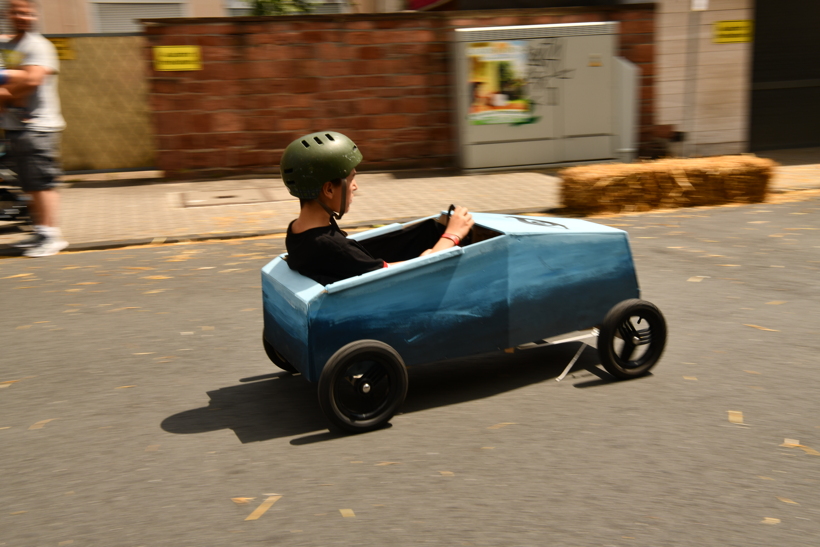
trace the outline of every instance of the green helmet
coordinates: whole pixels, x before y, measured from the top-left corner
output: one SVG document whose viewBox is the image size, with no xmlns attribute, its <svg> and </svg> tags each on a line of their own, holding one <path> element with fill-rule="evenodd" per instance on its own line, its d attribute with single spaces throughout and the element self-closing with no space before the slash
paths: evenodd
<svg viewBox="0 0 820 547">
<path fill-rule="evenodd" d="M 281 160 L 280 169 L 282 178 L 290 194 L 300 199 L 311 200 L 319 196 L 322 185 L 329 181 L 347 177 L 362 160 L 362 155 L 355 143 L 345 135 L 337 132 L 325 131 L 309 134 L 294 141 L 286 148 Z"/>
</svg>

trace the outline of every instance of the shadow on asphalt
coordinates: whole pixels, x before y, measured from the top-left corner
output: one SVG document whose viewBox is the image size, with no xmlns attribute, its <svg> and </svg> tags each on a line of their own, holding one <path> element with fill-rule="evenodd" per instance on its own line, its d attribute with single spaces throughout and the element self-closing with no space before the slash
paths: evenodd
<svg viewBox="0 0 820 547">
<path fill-rule="evenodd" d="M 290 442 L 293 446 L 333 440 L 344 435 L 328 431 L 327 424 L 318 404 L 316 387 L 297 375 L 281 372 L 240 380 L 239 384 L 207 392 L 210 399 L 207 407 L 188 410 L 167 418 L 160 424 L 165 431 L 177 434 L 194 434 L 231 428 L 241 443 L 259 442 L 286 437 L 297 437 Z M 501 353 L 410 367 L 408 394 L 400 413 L 407 414 L 489 397 L 556 378 L 577 351 L 579 344 L 572 343 L 507 354 Z M 573 370 L 577 372 L 587 370 L 598 376 L 593 385 L 606 385 L 614 379 L 597 368 L 599 361 L 594 349 L 587 348 Z M 563 381 L 570 385 L 579 379 L 568 378 Z"/>
</svg>

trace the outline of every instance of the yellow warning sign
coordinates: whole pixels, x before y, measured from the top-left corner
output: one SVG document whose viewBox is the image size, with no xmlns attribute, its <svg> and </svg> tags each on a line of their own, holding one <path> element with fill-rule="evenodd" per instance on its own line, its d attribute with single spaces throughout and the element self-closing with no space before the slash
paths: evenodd
<svg viewBox="0 0 820 547">
<path fill-rule="evenodd" d="M 73 60 L 76 58 L 71 39 L 69 38 L 48 38 L 56 48 L 59 60 Z"/>
<path fill-rule="evenodd" d="M 154 68 L 158 71 L 195 71 L 202 70 L 200 48 L 199 46 L 156 46 L 153 48 L 154 60 Z"/>
<path fill-rule="evenodd" d="M 735 21 L 718 21 L 714 23 L 714 43 L 732 43 L 751 42 L 753 38 L 753 20 L 737 20 Z"/>
</svg>

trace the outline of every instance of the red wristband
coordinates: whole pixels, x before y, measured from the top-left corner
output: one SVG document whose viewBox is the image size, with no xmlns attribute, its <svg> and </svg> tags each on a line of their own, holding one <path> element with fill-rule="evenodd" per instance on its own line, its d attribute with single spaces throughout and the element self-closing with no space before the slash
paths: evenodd
<svg viewBox="0 0 820 547">
<path fill-rule="evenodd" d="M 441 237 L 442 238 L 451 240 L 454 244 L 455 246 L 459 246 L 461 240 L 457 235 L 448 233 L 444 233 Z"/>
</svg>

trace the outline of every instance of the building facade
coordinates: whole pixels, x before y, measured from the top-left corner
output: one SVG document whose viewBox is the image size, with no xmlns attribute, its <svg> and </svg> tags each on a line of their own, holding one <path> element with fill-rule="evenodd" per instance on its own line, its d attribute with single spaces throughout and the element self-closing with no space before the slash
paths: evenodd
<svg viewBox="0 0 820 547">
<path fill-rule="evenodd" d="M 248 3 L 243 0 L 40 0 L 41 8 L 40 29 L 43 34 L 61 35 L 72 34 L 97 34 L 142 32 L 138 19 L 187 17 L 196 18 L 250 15 Z M 365 13 L 399 11 L 404 8 L 404 0 L 310 0 L 315 4 L 314 13 L 326 14 L 331 13 Z"/>
</svg>

